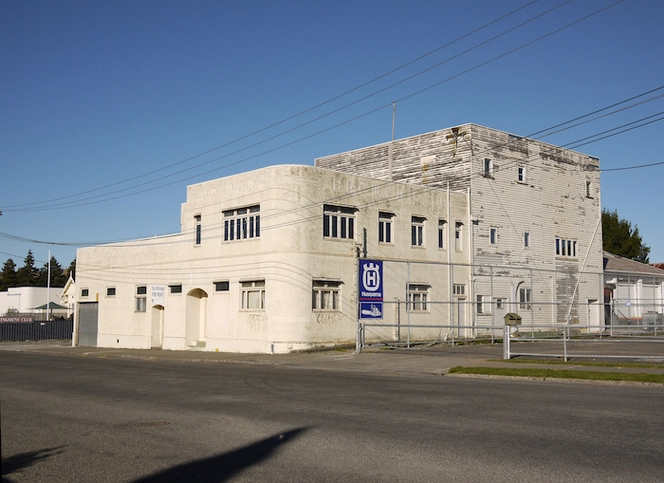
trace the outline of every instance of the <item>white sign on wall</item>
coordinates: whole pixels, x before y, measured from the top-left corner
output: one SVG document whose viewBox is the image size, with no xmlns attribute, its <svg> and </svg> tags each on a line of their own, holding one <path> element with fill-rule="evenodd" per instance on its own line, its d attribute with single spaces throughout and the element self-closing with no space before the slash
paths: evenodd
<svg viewBox="0 0 664 483">
<path fill-rule="evenodd" d="M 152 286 L 151 296 L 152 304 L 163 304 L 164 302 L 165 286 Z"/>
</svg>

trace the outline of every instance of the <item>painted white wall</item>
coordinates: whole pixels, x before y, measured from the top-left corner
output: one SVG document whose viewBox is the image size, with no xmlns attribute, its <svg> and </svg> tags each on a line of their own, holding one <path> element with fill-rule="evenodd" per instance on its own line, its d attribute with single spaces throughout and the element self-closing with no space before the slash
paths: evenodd
<svg viewBox="0 0 664 483">
<path fill-rule="evenodd" d="M 450 214 L 468 224 L 468 203 L 466 194 L 386 182 L 308 166 L 287 165 L 272 167 L 190 186 L 181 209 L 181 234 L 77 250 L 77 290 L 79 303 L 99 302 L 98 346 L 150 348 L 154 332 L 163 334 L 162 348 L 179 350 L 190 349 L 241 352 L 286 352 L 319 346 L 354 342 L 356 329 L 357 257 L 363 250 L 363 233 L 366 228 L 368 257 L 392 260 L 469 262 L 469 250 L 450 254 L 437 248 L 437 227 L 439 216 Z M 225 211 L 260 204 L 261 233 L 259 238 L 223 241 Z M 325 203 L 355 208 L 355 235 L 352 240 L 323 238 L 323 207 Z M 312 281 L 319 279 L 341 281 L 341 311 L 321 312 L 312 310 Z M 241 309 L 242 282 L 265 280 L 265 310 Z M 378 211 L 394 212 L 394 243 L 378 244 Z M 413 215 L 427 217 L 424 247 L 412 248 L 410 241 L 411 219 Z M 449 282 L 421 269 L 418 277 L 429 282 L 441 293 L 450 293 Z M 135 311 L 138 286 L 147 287 L 146 312 Z M 388 282 L 389 298 L 403 293 L 406 278 Z M 150 299 L 152 285 L 166 287 L 164 299 L 154 305 Z M 215 282 L 228 281 L 229 291 L 216 292 Z M 195 245 L 195 226 L 201 221 L 201 244 Z M 467 281 L 467 270 L 459 269 L 455 275 Z M 170 286 L 182 286 L 181 293 L 171 293 Z M 163 308 L 163 312 L 152 311 L 155 305 Z"/>
</svg>

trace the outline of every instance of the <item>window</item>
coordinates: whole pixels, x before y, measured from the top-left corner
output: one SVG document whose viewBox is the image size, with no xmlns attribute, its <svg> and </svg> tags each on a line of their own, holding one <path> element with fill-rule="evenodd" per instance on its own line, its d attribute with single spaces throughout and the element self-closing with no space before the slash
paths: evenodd
<svg viewBox="0 0 664 483">
<path fill-rule="evenodd" d="M 424 246 L 424 225 L 426 218 L 417 216 L 412 216 L 411 231 L 411 245 L 415 247 L 420 247 Z"/>
<path fill-rule="evenodd" d="M 171 294 L 181 294 L 182 292 L 182 285 L 180 284 L 176 284 L 172 285 L 169 285 L 169 289 Z"/>
<path fill-rule="evenodd" d="M 229 291 L 230 287 L 229 286 L 229 281 L 216 281 L 218 282 L 214 282 L 215 290 L 217 292 L 225 292 Z"/>
<path fill-rule="evenodd" d="M 88 297 L 89 295 L 89 289 L 85 288 L 86 289 L 81 289 L 81 297 Z"/>
<path fill-rule="evenodd" d="M 392 220 L 395 214 L 384 212 L 379 212 L 379 243 L 392 243 Z"/>
<path fill-rule="evenodd" d="M 495 228 L 490 228 L 490 243 L 493 245 L 497 244 L 497 229 Z"/>
<path fill-rule="evenodd" d="M 519 305 L 520 309 L 531 310 L 532 307 L 531 290 L 530 288 L 519 288 Z"/>
<path fill-rule="evenodd" d="M 409 307 L 411 311 L 428 311 L 428 306 L 429 291 L 430 285 L 415 284 L 408 284 L 408 299 Z"/>
<path fill-rule="evenodd" d="M 265 280 L 253 281 L 241 282 L 242 302 L 242 309 L 247 310 L 263 310 L 265 306 Z"/>
<path fill-rule="evenodd" d="M 517 168 L 517 178 L 518 182 L 522 183 L 526 183 L 526 167 L 522 165 L 518 165 Z"/>
<path fill-rule="evenodd" d="M 453 287 L 453 294 L 456 295 L 465 295 L 465 285 L 463 284 L 454 284 Z"/>
<path fill-rule="evenodd" d="M 577 257 L 577 241 L 575 240 L 563 239 L 556 237 L 555 242 L 555 249 L 556 255 L 560 256 L 573 257 Z"/>
<path fill-rule="evenodd" d="M 135 311 L 138 312 L 145 312 L 147 304 L 147 286 L 136 286 L 136 295 L 135 302 L 136 300 Z"/>
<path fill-rule="evenodd" d="M 439 249 L 445 249 L 446 231 L 446 225 L 447 225 L 446 221 L 441 219 L 438 223 L 438 245 Z"/>
<path fill-rule="evenodd" d="M 529 232 L 524 232 L 524 239 L 523 237 L 524 248 L 529 248 L 530 246 L 530 236 Z"/>
<path fill-rule="evenodd" d="M 491 177 L 493 174 L 493 163 L 491 159 L 485 157 L 484 162 L 484 168 L 483 175 L 486 177 Z"/>
<path fill-rule="evenodd" d="M 116 294 L 116 288 L 114 287 L 107 287 L 106 290 L 106 296 L 109 297 L 114 297 Z"/>
<path fill-rule="evenodd" d="M 256 205 L 249 207 L 241 208 L 233 210 L 228 210 L 223 212 L 224 220 L 224 241 L 229 241 L 256 238 L 260 237 L 260 206 Z"/>
<path fill-rule="evenodd" d="M 195 245 L 200 245 L 202 240 L 201 236 L 202 232 L 201 219 L 201 215 L 195 215 L 194 220 L 195 218 Z"/>
<path fill-rule="evenodd" d="M 354 234 L 355 208 L 343 207 L 324 204 L 323 229 L 323 236 L 327 238 L 354 239 Z"/>
<path fill-rule="evenodd" d="M 496 309 L 503 309 L 505 299 L 503 298 L 498 297 L 496 298 L 495 299 L 495 305 Z"/>
<path fill-rule="evenodd" d="M 335 281 L 319 281 L 313 280 L 312 299 L 312 309 L 320 311 L 340 311 L 340 296 L 341 282 Z"/>
<path fill-rule="evenodd" d="M 586 180 L 586 197 L 588 198 L 592 198 L 592 185 L 591 181 Z"/>
<path fill-rule="evenodd" d="M 483 295 L 477 295 L 476 298 L 476 310 L 477 314 L 484 314 L 485 310 L 484 306 L 485 296 Z"/>
<path fill-rule="evenodd" d="M 463 247 L 462 242 L 463 223 L 459 222 L 455 222 L 455 250 L 458 251 L 462 251 Z"/>
</svg>

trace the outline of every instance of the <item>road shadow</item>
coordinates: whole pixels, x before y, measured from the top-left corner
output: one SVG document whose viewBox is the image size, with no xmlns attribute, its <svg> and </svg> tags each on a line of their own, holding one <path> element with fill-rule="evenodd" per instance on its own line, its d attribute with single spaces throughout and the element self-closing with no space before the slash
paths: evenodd
<svg viewBox="0 0 664 483">
<path fill-rule="evenodd" d="M 58 446 L 60 447 L 49 448 L 28 452 L 22 453 L 2 459 L 2 482 L 9 482 L 12 481 L 4 476 L 21 471 L 23 469 L 50 458 L 55 455 L 62 453 L 65 446 Z"/>
<path fill-rule="evenodd" d="M 295 439 L 309 428 L 300 428 L 275 435 L 238 449 L 208 458 L 185 463 L 169 469 L 136 480 L 132 483 L 179 483 L 185 481 L 210 482 L 220 483 L 226 480 L 235 474 L 245 469 L 269 458 L 285 444 Z"/>
</svg>

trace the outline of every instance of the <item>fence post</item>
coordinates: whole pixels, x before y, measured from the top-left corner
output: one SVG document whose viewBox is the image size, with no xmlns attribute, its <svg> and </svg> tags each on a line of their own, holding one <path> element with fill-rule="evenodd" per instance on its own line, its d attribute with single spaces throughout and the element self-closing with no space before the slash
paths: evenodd
<svg viewBox="0 0 664 483">
<path fill-rule="evenodd" d="M 511 327 L 506 324 L 504 324 L 503 347 L 503 358 L 508 361 L 511 357 L 510 350 L 510 331 Z"/>
<path fill-rule="evenodd" d="M 362 352 L 363 340 L 363 325 L 362 323 L 358 321 L 357 327 L 356 342 L 356 354 L 358 354 Z"/>
</svg>

